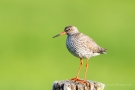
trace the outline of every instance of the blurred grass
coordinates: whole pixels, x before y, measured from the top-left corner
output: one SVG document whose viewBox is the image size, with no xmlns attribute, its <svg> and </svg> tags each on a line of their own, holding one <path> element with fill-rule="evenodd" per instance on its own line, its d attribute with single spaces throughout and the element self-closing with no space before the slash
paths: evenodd
<svg viewBox="0 0 135 90">
<path fill-rule="evenodd" d="M 54 39 L 51 37 L 63 31 L 64 27 L 68 25 L 74 25 L 78 27 L 79 31 L 84 33 L 92 37 L 99 45 L 103 47 L 108 48 L 107 54 L 92 58 L 89 61 L 89 69 L 87 75 L 87 79 L 94 80 L 102 82 L 106 84 L 105 90 L 115 90 L 113 89 L 122 90 L 135 90 L 135 73 L 134 69 L 135 67 L 134 54 L 135 46 L 134 37 L 135 30 L 135 0 L 115 0 L 111 1 L 105 0 L 91 1 L 80 1 L 76 0 L 72 1 L 70 0 L 66 1 L 60 0 L 55 1 L 35 0 L 1 0 L 0 3 L 0 90 L 51 90 L 52 84 L 55 80 L 63 80 L 75 77 L 79 66 L 79 59 L 73 56 L 68 52 L 66 48 L 65 43 L 66 36 L 64 36 Z M 80 77 L 83 78 L 85 64 L 81 72 Z"/>
</svg>

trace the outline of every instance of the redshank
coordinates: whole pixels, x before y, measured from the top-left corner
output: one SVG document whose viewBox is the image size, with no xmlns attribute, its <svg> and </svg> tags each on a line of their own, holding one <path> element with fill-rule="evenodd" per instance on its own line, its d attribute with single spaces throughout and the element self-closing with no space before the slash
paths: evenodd
<svg viewBox="0 0 135 90">
<path fill-rule="evenodd" d="M 74 26 L 69 26 L 65 27 L 64 31 L 59 34 L 55 35 L 53 38 L 66 34 L 67 34 L 66 44 L 67 48 L 71 54 L 79 58 L 80 58 L 80 66 L 77 74 L 76 77 L 71 79 L 73 81 L 77 81 L 86 82 L 86 75 L 88 67 L 88 59 L 94 56 L 101 55 L 99 54 L 104 54 L 106 53 L 106 49 L 103 48 L 96 44 L 96 43 L 93 39 L 88 36 L 84 34 L 79 32 L 77 28 Z M 82 67 L 83 62 L 82 59 L 86 59 L 86 67 L 84 76 L 84 80 L 80 80 L 78 76 L 79 76 L 80 71 Z"/>
</svg>

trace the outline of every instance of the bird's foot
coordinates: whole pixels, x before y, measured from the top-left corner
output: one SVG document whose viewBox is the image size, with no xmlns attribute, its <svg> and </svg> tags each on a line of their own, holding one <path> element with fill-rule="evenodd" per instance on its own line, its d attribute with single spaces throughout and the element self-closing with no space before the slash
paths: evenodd
<svg viewBox="0 0 135 90">
<path fill-rule="evenodd" d="M 70 79 L 70 80 L 74 82 L 76 81 L 80 81 L 82 80 L 77 77 L 74 78 Z"/>
<path fill-rule="evenodd" d="M 85 84 L 86 84 L 87 87 L 89 84 L 86 80 L 79 80 L 78 83 Z"/>
<path fill-rule="evenodd" d="M 87 87 L 89 84 L 86 80 L 78 79 L 80 78 L 76 77 L 69 80 L 72 80 L 70 81 L 77 82 L 82 84 L 86 84 Z"/>
</svg>

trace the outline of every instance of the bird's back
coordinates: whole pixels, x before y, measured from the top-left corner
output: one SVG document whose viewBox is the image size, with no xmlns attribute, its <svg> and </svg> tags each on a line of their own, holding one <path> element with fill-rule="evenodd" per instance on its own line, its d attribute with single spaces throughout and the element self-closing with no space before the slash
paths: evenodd
<svg viewBox="0 0 135 90">
<path fill-rule="evenodd" d="M 98 55 L 103 54 L 107 51 L 103 48 L 102 48 L 96 44 L 96 43 L 93 39 L 86 35 L 82 33 L 76 33 L 72 35 L 68 35 L 66 42 L 67 49 L 68 49 L 70 53 L 79 58 L 89 58 L 93 56 L 97 56 Z"/>
</svg>

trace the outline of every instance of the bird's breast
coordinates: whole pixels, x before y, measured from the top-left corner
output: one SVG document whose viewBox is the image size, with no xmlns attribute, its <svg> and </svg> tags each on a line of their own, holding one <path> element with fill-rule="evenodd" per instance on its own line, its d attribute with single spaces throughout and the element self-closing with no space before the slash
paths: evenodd
<svg viewBox="0 0 135 90">
<path fill-rule="evenodd" d="M 73 55 L 78 57 L 77 51 L 78 49 L 77 44 L 77 40 L 75 38 L 71 37 L 67 37 L 66 44 L 67 48 L 72 55 L 73 53 Z"/>
<path fill-rule="evenodd" d="M 70 53 L 79 58 L 89 58 L 91 53 L 90 49 L 88 49 L 86 45 L 82 43 L 84 42 L 83 39 L 77 38 L 78 37 L 69 36 L 71 37 L 67 37 L 66 43 L 67 49 L 68 49 Z"/>
</svg>

